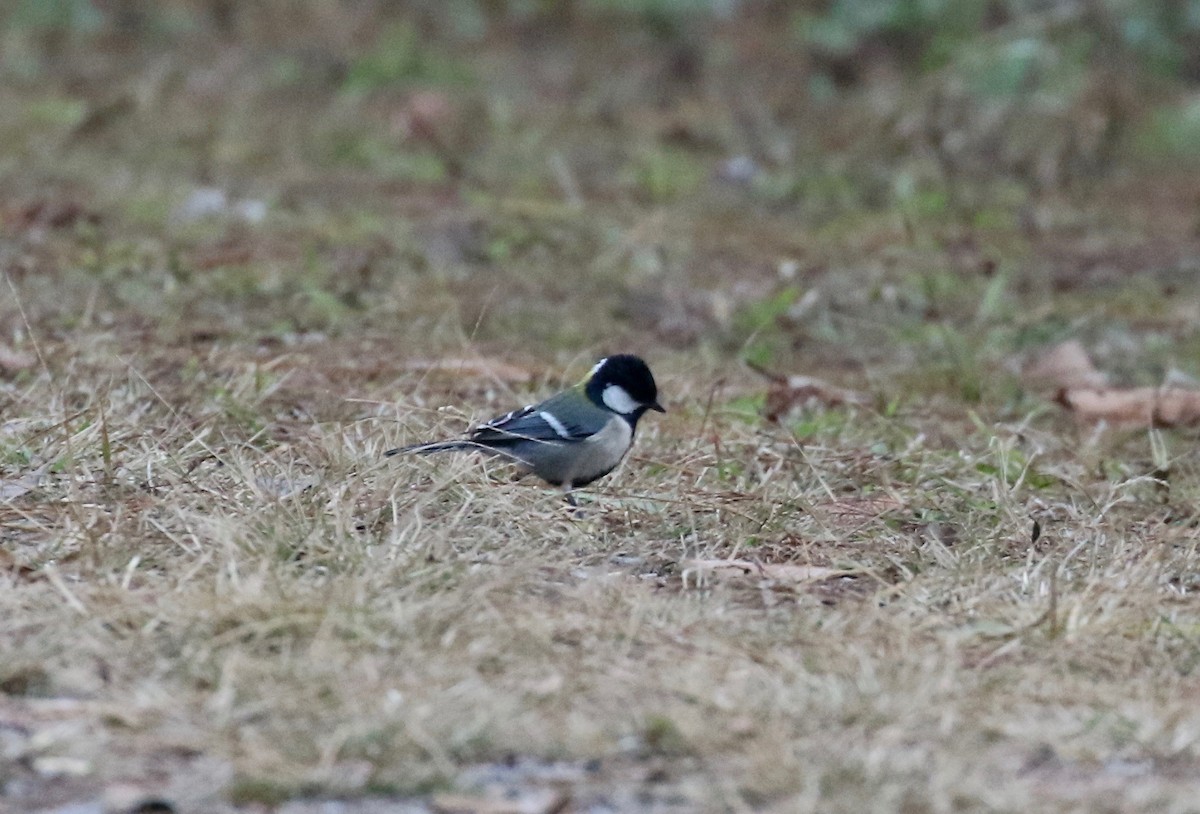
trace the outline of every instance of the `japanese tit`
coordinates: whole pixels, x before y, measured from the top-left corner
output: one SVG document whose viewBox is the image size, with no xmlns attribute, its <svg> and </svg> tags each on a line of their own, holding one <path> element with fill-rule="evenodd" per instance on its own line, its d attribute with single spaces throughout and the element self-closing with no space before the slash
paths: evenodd
<svg viewBox="0 0 1200 814">
<path fill-rule="evenodd" d="M 387 456 L 403 453 L 427 454 L 444 451 L 471 450 L 508 458 L 549 483 L 569 490 L 587 485 L 612 471 L 632 446 L 637 423 L 647 410 L 666 412 L 659 403 L 656 383 L 646 363 L 638 356 L 623 354 L 602 358 L 582 382 L 543 401 L 500 416 L 474 429 L 463 439 L 424 443 L 388 450 Z"/>
</svg>

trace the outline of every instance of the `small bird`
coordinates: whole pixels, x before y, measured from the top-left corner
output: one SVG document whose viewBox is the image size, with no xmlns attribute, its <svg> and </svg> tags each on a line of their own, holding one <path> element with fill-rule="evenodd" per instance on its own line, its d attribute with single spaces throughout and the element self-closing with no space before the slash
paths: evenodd
<svg viewBox="0 0 1200 814">
<path fill-rule="evenodd" d="M 657 386 L 648 365 L 638 356 L 623 354 L 602 358 L 580 384 L 555 394 L 546 400 L 502 415 L 470 431 L 464 439 L 424 443 L 388 450 L 388 456 L 404 453 L 428 454 L 443 451 L 472 450 L 508 458 L 552 485 L 564 487 L 573 506 L 570 490 L 587 485 L 615 469 L 632 445 L 637 423 L 647 410 L 666 411 L 658 402 Z"/>
</svg>

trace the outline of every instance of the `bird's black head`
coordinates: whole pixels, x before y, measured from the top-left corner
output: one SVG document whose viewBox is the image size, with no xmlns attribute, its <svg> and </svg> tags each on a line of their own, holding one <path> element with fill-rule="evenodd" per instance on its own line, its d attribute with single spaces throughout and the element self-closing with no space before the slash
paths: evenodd
<svg viewBox="0 0 1200 814">
<path fill-rule="evenodd" d="M 666 412 L 659 403 L 657 387 L 650 369 L 642 359 L 634 355 L 620 354 L 601 359 L 593 369 L 585 383 L 586 393 L 593 402 L 620 414 L 633 424 L 648 410 Z"/>
</svg>

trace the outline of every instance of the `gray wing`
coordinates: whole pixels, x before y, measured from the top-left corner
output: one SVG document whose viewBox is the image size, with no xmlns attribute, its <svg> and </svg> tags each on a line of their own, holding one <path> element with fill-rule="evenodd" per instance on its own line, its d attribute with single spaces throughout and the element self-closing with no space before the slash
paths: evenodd
<svg viewBox="0 0 1200 814">
<path fill-rule="evenodd" d="M 542 403 L 525 407 L 494 419 L 472 431 L 468 437 L 469 441 L 495 448 L 518 444 L 522 442 L 567 443 L 583 441 L 596 431 L 561 417 L 561 411 L 555 412 L 557 396 Z"/>
</svg>

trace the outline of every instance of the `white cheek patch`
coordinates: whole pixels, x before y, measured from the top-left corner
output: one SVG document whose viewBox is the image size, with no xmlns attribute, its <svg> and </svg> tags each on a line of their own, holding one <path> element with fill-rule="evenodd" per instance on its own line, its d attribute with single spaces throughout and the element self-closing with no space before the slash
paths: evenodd
<svg viewBox="0 0 1200 814">
<path fill-rule="evenodd" d="M 630 415 L 640 408 L 641 404 L 632 398 L 624 388 L 615 384 L 609 384 L 602 393 L 602 398 L 607 408 L 624 415 Z"/>
<path fill-rule="evenodd" d="M 540 411 L 538 415 L 558 436 L 565 439 L 569 437 L 570 433 L 561 421 L 551 413 L 547 411 Z"/>
</svg>

